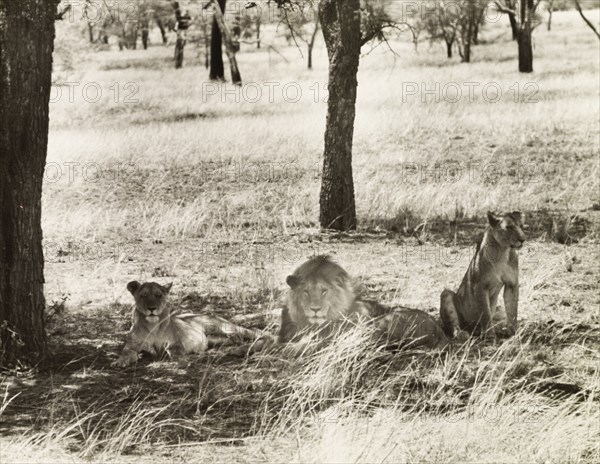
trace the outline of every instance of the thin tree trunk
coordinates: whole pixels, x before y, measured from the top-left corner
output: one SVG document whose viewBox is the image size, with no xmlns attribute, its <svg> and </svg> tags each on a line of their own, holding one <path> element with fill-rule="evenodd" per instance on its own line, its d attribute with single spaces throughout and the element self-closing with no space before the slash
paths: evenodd
<svg viewBox="0 0 600 464">
<path fill-rule="evenodd" d="M 357 88 L 357 75 L 361 44 L 360 17 L 360 0 L 322 0 L 319 5 L 319 19 L 328 53 L 329 67 L 328 89 L 329 95 L 324 143 L 323 170 L 320 198 L 320 226 L 327 229 L 346 230 L 356 229 L 357 225 L 352 170 L 352 148 Z"/>
<path fill-rule="evenodd" d="M 313 53 L 314 45 L 318 31 L 319 31 L 319 22 L 315 21 L 314 29 L 310 39 L 307 45 L 307 51 L 308 59 L 307 57 L 308 62 L 307 65 L 308 69 L 312 69 L 312 57 Z"/>
<path fill-rule="evenodd" d="M 0 2 L 0 145 L 2 149 L 0 156 L 0 365 L 9 365 L 19 362 L 37 362 L 46 355 L 46 339 L 43 314 L 45 308 L 41 216 L 42 184 L 47 153 L 49 102 L 51 83 L 52 57 L 55 28 L 54 24 L 57 2 L 46 0 L 21 0 L 17 2 Z"/>
<path fill-rule="evenodd" d="M 475 19 L 474 10 L 474 0 L 468 0 L 467 23 L 467 29 L 464 40 L 464 47 L 462 59 L 463 62 L 470 63 L 471 59 L 471 46 L 473 35 L 473 24 Z"/>
<path fill-rule="evenodd" d="M 161 18 L 157 17 L 156 17 L 155 21 L 160 31 L 162 39 L 163 45 L 167 44 L 168 40 L 168 39 L 164 25 Z"/>
<path fill-rule="evenodd" d="M 218 2 L 216 0 L 212 0 L 215 14 L 215 18 L 217 22 L 223 39 L 225 43 L 225 48 L 226 54 L 230 63 L 230 68 L 232 83 L 236 85 L 242 85 L 241 75 L 237 64 L 236 53 L 237 52 L 236 47 L 233 42 L 232 36 L 224 20 L 223 13 Z"/>
<path fill-rule="evenodd" d="M 447 49 L 447 58 L 451 59 L 453 56 L 452 47 L 453 49 L 453 41 L 446 41 Z"/>
<path fill-rule="evenodd" d="M 518 38 L 519 33 L 519 29 L 515 15 L 515 14 L 511 13 L 507 13 L 510 22 L 512 35 L 512 40 L 516 41 Z"/>
<path fill-rule="evenodd" d="M 179 30 L 177 32 L 177 37 L 175 47 L 175 68 L 178 69 L 183 67 L 184 55 L 184 49 L 186 42 L 185 31 Z"/>
<path fill-rule="evenodd" d="M 224 70 L 224 65 L 222 55 L 222 38 L 220 29 L 215 15 L 214 14 L 211 31 L 211 42 L 210 65 L 209 78 L 212 80 L 225 81 Z M 221 11 L 225 11 L 226 4 L 226 0 L 219 0 L 218 3 Z"/>
<path fill-rule="evenodd" d="M 93 25 L 89 22 L 88 21 L 88 26 L 89 42 L 92 43 L 94 42 L 94 25 Z"/>
<path fill-rule="evenodd" d="M 593 24 L 590 22 L 584 14 L 580 5 L 579 0 L 575 0 L 575 6 L 578 12 L 584 21 L 592 30 L 598 38 L 599 40 L 600 38 L 600 34 Z"/>
<path fill-rule="evenodd" d="M 260 12 L 257 16 L 255 23 L 256 31 L 256 39 L 257 49 L 261 49 L 261 19 Z"/>
</svg>

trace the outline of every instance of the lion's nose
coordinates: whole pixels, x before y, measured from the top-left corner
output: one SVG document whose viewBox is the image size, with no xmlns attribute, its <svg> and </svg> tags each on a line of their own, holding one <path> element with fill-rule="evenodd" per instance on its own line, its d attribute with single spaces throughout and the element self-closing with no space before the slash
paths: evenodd
<svg viewBox="0 0 600 464">
<path fill-rule="evenodd" d="M 156 311 L 157 307 L 148 307 L 148 309 L 151 313 L 152 312 Z"/>
<path fill-rule="evenodd" d="M 315 306 L 311 306 L 310 308 L 315 314 L 319 312 L 321 308 L 320 306 L 316 307 Z"/>
</svg>

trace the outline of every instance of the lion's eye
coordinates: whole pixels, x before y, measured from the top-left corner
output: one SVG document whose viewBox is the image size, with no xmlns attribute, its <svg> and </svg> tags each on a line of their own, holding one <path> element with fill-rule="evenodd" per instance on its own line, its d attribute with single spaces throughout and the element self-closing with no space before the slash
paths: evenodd
<svg viewBox="0 0 600 464">
<path fill-rule="evenodd" d="M 304 295 L 308 296 L 309 294 L 308 290 L 304 290 Z"/>
<path fill-rule="evenodd" d="M 321 293 L 323 294 L 321 295 L 325 295 L 326 294 L 328 290 L 326 289 L 322 289 Z"/>
</svg>

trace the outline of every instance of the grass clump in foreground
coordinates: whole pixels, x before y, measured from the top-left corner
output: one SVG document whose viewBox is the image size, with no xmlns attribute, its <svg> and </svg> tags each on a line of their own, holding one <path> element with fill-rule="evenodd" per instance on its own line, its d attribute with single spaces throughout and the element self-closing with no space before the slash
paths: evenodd
<svg viewBox="0 0 600 464">
<path fill-rule="evenodd" d="M 543 339 L 538 336 L 540 326 L 524 325 L 515 337 L 495 346 L 474 340 L 439 353 L 405 348 L 391 352 L 375 342 L 369 327 L 357 326 L 345 332 L 317 352 L 295 360 L 276 353 L 259 355 L 243 360 L 220 355 L 174 361 L 156 361 L 111 375 L 110 385 L 102 381 L 103 369 L 89 369 L 88 378 L 93 380 L 95 396 L 83 407 L 84 397 L 76 390 L 56 395 L 49 408 L 53 411 L 44 423 L 5 443 L 10 454 L 20 449 L 65 449 L 81 458 L 101 461 L 119 456 L 143 457 L 151 454 L 159 460 L 204 455 L 220 459 L 232 450 L 227 444 L 233 444 L 241 457 L 259 456 L 262 461 L 337 462 L 597 462 L 600 456 L 597 440 L 600 415 L 598 370 L 590 371 L 584 382 L 569 380 L 568 367 L 549 360 L 548 346 L 574 348 L 580 356 L 590 357 L 589 343 L 599 336 L 584 327 L 549 327 Z M 61 389 L 58 381 L 53 390 Z"/>
</svg>

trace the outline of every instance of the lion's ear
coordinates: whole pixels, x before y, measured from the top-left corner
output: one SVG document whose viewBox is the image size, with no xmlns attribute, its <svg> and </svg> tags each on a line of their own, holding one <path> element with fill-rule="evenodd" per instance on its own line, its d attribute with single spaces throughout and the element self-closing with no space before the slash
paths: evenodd
<svg viewBox="0 0 600 464">
<path fill-rule="evenodd" d="M 133 295 L 135 295 L 135 292 L 140 288 L 141 284 L 137 281 L 132 281 L 127 284 L 127 290 Z"/>
<path fill-rule="evenodd" d="M 487 215 L 488 220 L 489 224 L 493 227 L 496 227 L 501 221 L 501 219 L 492 212 L 488 210 Z"/>
<path fill-rule="evenodd" d="M 173 283 L 172 282 L 167 284 L 163 286 L 162 287 L 162 288 L 166 295 L 167 294 L 169 293 L 172 287 Z"/>
<path fill-rule="evenodd" d="M 296 287 L 299 283 L 299 278 L 296 276 L 292 275 L 288 275 L 286 279 L 286 282 L 292 289 Z"/>
</svg>

